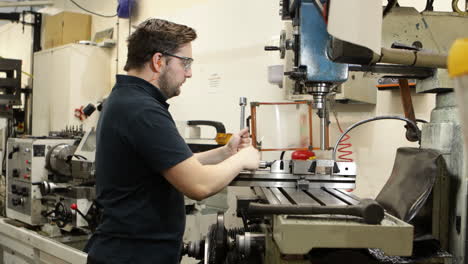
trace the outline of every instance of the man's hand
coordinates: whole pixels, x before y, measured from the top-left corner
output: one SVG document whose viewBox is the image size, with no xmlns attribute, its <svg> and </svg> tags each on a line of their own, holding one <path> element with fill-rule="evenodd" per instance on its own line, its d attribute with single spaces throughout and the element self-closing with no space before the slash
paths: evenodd
<svg viewBox="0 0 468 264">
<path fill-rule="evenodd" d="M 199 160 L 198 161 L 204 165 L 210 165 L 217 164 L 227 159 L 237 153 L 241 150 L 251 146 L 251 141 L 249 133 L 247 128 L 237 133 L 233 134 L 229 142 L 225 145 L 219 148 L 214 149 L 207 151 L 199 153 L 195 153 L 195 157 Z"/>
<path fill-rule="evenodd" d="M 226 148 L 231 155 L 235 154 L 242 149 L 246 148 L 250 146 L 251 146 L 251 142 L 250 135 L 248 131 L 248 128 L 243 129 L 237 133 L 233 134 L 230 140 L 226 146 Z"/>
<path fill-rule="evenodd" d="M 242 163 L 243 169 L 248 170 L 254 170 L 258 169 L 260 161 L 260 156 L 259 151 L 252 146 L 249 146 L 239 151 L 238 155 L 242 158 Z"/>
</svg>

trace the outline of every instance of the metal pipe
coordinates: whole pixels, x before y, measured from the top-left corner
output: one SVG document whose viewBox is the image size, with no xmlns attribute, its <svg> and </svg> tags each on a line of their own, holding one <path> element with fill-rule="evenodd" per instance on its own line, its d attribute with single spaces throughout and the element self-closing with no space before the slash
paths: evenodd
<svg viewBox="0 0 468 264">
<path fill-rule="evenodd" d="M 12 7 L 31 6 L 40 6 L 49 5 L 53 5 L 53 1 L 28 1 L 16 2 L 12 2 L 0 1 L 0 7 Z"/>
<path fill-rule="evenodd" d="M 439 68 L 447 68 L 447 55 L 443 54 L 434 53 L 426 51 L 420 51 L 408 50 L 396 49 L 382 48 L 380 56 L 374 53 L 372 63 L 385 63 L 405 65 L 420 67 Z"/>
<path fill-rule="evenodd" d="M 264 152 L 269 151 L 288 151 L 305 150 L 310 150 L 309 146 L 304 148 L 271 148 L 267 149 L 263 148 L 260 150 Z M 311 150 L 318 150 L 321 148 L 314 148 Z"/>
<path fill-rule="evenodd" d="M 336 162 L 336 155 L 337 149 L 339 144 L 343 138 L 348 133 L 353 129 L 363 124 L 374 121 L 388 119 L 400 120 L 406 122 L 416 130 L 414 131 L 418 131 L 417 135 L 418 133 L 419 140 L 421 140 L 421 136 L 420 131 L 416 124 L 416 123 L 409 119 L 403 117 L 397 116 L 377 116 L 379 117 L 375 117 L 368 119 L 360 121 L 352 125 L 344 131 L 340 137 L 339 137 L 334 146 L 332 154 L 332 160 Z"/>
<path fill-rule="evenodd" d="M 256 105 L 255 103 L 251 103 L 251 132 L 252 144 L 254 148 L 257 148 L 256 129 Z"/>
<path fill-rule="evenodd" d="M 258 106 L 263 105 L 292 105 L 305 104 L 308 102 L 304 101 L 296 101 L 294 102 L 256 102 L 254 103 Z"/>
<path fill-rule="evenodd" d="M 32 93 L 26 93 L 24 96 L 25 100 L 24 105 L 25 118 L 24 125 L 24 133 L 27 135 L 32 135 Z M 29 84 L 27 87 L 30 88 Z"/>
</svg>

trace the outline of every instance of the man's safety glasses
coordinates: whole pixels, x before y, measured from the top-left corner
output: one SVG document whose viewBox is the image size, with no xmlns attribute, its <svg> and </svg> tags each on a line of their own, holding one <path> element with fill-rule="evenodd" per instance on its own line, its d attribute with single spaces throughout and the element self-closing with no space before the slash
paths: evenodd
<svg viewBox="0 0 468 264">
<path fill-rule="evenodd" d="M 184 65 L 184 69 L 187 71 L 191 69 L 191 66 L 194 60 L 195 59 L 187 57 L 181 56 L 180 56 L 165 52 L 164 52 L 161 54 L 168 56 L 174 57 L 179 59 L 182 60 L 182 61 Z"/>
</svg>

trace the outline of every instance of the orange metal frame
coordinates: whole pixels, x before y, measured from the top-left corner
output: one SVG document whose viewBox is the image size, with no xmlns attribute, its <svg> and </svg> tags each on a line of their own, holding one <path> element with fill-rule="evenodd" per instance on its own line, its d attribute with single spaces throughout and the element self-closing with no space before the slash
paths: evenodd
<svg viewBox="0 0 468 264">
<path fill-rule="evenodd" d="M 251 133 L 253 146 L 261 151 L 279 151 L 300 150 L 316 150 L 321 148 L 316 148 L 312 147 L 313 142 L 312 127 L 312 106 L 311 102 L 307 101 L 299 101 L 295 102 L 251 102 L 251 129 L 252 129 Z M 304 104 L 308 105 L 309 137 L 309 148 L 284 148 L 262 149 L 258 148 L 257 143 L 257 125 L 256 127 L 257 121 L 257 107 L 261 105 L 297 105 L 300 104 Z M 327 147 L 328 145 L 328 126 L 327 128 Z"/>
</svg>

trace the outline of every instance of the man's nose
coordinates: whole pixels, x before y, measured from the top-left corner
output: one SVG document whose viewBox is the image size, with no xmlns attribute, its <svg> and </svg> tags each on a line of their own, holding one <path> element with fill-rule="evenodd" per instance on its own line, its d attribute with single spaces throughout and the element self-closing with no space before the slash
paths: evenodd
<svg viewBox="0 0 468 264">
<path fill-rule="evenodd" d="M 185 77 L 187 78 L 191 78 L 192 76 L 192 69 L 191 68 L 185 71 Z"/>
</svg>

